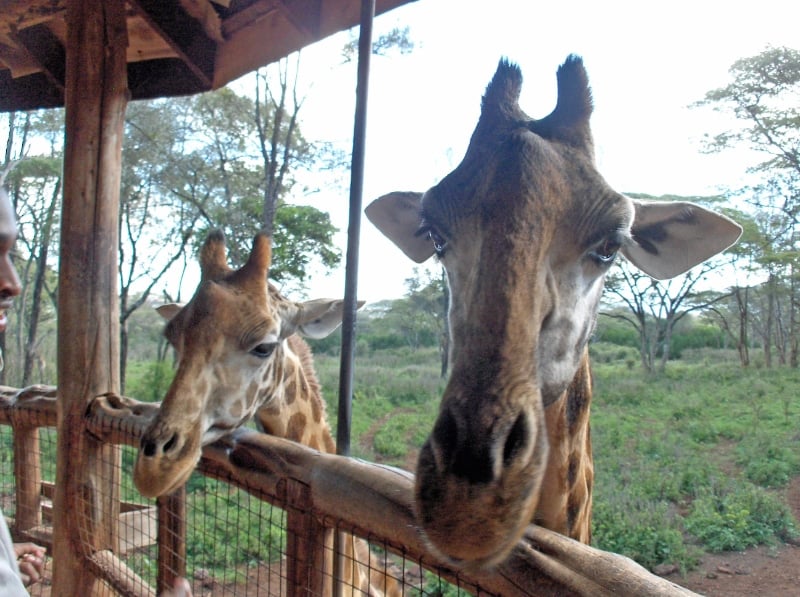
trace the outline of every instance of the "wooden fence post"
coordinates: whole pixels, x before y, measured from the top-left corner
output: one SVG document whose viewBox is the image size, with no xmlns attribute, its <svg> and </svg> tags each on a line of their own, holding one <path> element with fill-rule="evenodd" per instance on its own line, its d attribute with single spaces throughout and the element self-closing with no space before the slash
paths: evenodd
<svg viewBox="0 0 800 597">
<path fill-rule="evenodd" d="M 186 576 L 186 491 L 185 485 L 169 495 L 157 498 L 158 522 L 157 542 L 158 546 L 158 561 L 157 584 L 159 594 L 172 586 L 176 577 Z"/>
<path fill-rule="evenodd" d="M 310 487 L 288 478 L 286 491 L 287 497 L 286 503 L 287 527 L 286 550 L 287 580 L 287 597 L 330 594 L 324 591 L 326 581 L 325 574 L 326 570 L 329 575 L 327 582 L 331 583 L 332 571 L 330 564 L 325 566 L 325 551 L 326 545 L 332 544 L 333 530 L 324 528 L 313 514 Z"/>
<path fill-rule="evenodd" d="M 14 443 L 14 473 L 16 481 L 16 503 L 15 528 L 16 532 L 25 531 L 42 524 L 41 506 L 41 473 L 39 427 L 24 425 L 14 425 L 13 429 Z"/>
</svg>

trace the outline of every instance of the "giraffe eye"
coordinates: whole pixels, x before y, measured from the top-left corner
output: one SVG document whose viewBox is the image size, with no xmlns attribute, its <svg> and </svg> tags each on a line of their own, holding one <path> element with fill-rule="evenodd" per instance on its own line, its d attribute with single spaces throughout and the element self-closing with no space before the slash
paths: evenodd
<svg viewBox="0 0 800 597">
<path fill-rule="evenodd" d="M 613 262 L 621 246 L 619 239 L 611 237 L 605 240 L 594 249 L 587 254 L 597 263 L 604 266 L 609 265 Z"/>
<path fill-rule="evenodd" d="M 257 345 L 252 349 L 250 350 L 250 354 L 259 358 L 265 359 L 272 355 L 278 344 L 279 343 L 262 343 Z"/>
<path fill-rule="evenodd" d="M 423 224 L 418 233 L 418 235 L 425 235 L 432 242 L 434 250 L 438 257 L 442 257 L 446 250 L 447 242 L 438 231 L 432 226 L 428 224 Z"/>
</svg>

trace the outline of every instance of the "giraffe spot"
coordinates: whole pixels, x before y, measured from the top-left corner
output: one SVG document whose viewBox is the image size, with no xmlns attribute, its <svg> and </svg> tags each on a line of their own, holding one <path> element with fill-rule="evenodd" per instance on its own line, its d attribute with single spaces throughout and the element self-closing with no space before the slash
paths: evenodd
<svg viewBox="0 0 800 597">
<path fill-rule="evenodd" d="M 258 392 L 257 396 L 257 400 L 259 404 L 264 404 L 271 403 L 270 396 L 271 398 L 271 393 L 272 387 L 262 387 Z M 272 406 L 269 408 L 276 408 L 278 407 Z"/>
<path fill-rule="evenodd" d="M 316 436 L 312 436 L 309 440 L 308 442 L 308 446 L 313 449 L 320 451 L 320 447 L 318 439 Z"/>
<path fill-rule="evenodd" d="M 567 481 L 568 487 L 572 487 L 575 483 L 577 477 L 578 463 L 578 459 L 577 455 L 572 455 L 569 459 L 567 475 Z"/>
<path fill-rule="evenodd" d="M 243 404 L 240 402 L 236 402 L 230 406 L 229 410 L 229 414 L 233 417 L 238 419 L 242 418 L 243 412 Z"/>
<path fill-rule="evenodd" d="M 292 378 L 287 383 L 285 387 L 285 391 L 286 401 L 287 404 L 292 404 L 295 400 L 297 396 L 297 387 L 296 380 Z"/>
<path fill-rule="evenodd" d="M 336 452 L 336 447 L 334 442 L 331 436 L 327 434 L 324 438 L 325 447 L 324 451 L 331 454 Z"/>
<path fill-rule="evenodd" d="M 251 383 L 249 384 L 245 394 L 245 403 L 248 405 L 253 405 L 259 393 L 259 385 L 255 381 L 251 381 Z M 240 408 L 241 411 L 241 405 Z"/>
<path fill-rule="evenodd" d="M 287 425 L 287 438 L 291 439 L 294 441 L 302 441 L 303 432 L 306 426 L 307 418 L 304 413 L 295 413 L 290 418 Z"/>
<path fill-rule="evenodd" d="M 322 410 L 319 398 L 311 400 L 312 413 L 313 421 L 316 423 L 320 423 L 322 419 Z"/>
</svg>

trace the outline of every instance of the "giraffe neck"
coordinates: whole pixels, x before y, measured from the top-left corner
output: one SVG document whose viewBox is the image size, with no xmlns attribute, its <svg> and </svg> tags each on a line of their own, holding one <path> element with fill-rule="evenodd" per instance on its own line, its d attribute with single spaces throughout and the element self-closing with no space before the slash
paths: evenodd
<svg viewBox="0 0 800 597">
<path fill-rule="evenodd" d="M 257 411 L 256 419 L 263 432 L 300 443 L 323 452 L 332 454 L 336 452 L 335 444 L 326 415 L 326 407 L 321 395 L 321 388 L 313 367 L 312 354 L 306 342 L 297 336 L 291 336 L 287 343 L 280 378 L 282 382 L 274 394 L 274 399 Z M 365 540 L 350 534 L 343 534 L 342 557 L 346 563 L 340 580 L 344 595 L 368 595 L 392 597 L 400 597 L 402 591 L 395 577 L 383 573 L 380 567 L 374 567 L 374 556 Z M 333 572 L 333 533 L 329 533 L 326 539 L 325 556 L 325 569 Z"/>
<path fill-rule="evenodd" d="M 589 421 L 592 386 L 589 358 L 587 348 L 575 377 L 563 396 L 546 408 L 546 424 L 550 446 L 547 467 L 543 481 L 540 499 L 533 522 L 582 542 L 589 543 L 591 539 L 591 518 L 593 479 L 594 473 Z"/>
<path fill-rule="evenodd" d="M 265 433 L 291 440 L 326 453 L 335 453 L 335 443 L 328 423 L 325 404 L 322 398 L 320 385 L 313 368 L 311 350 L 303 339 L 293 334 L 284 346 L 284 356 L 277 386 L 272 399 L 258 410 L 256 417 L 258 424 Z"/>
</svg>

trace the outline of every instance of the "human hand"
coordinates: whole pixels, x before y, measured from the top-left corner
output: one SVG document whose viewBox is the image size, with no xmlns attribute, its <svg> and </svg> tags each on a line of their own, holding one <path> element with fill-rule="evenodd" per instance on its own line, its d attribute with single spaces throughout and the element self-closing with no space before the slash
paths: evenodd
<svg viewBox="0 0 800 597">
<path fill-rule="evenodd" d="M 182 578 L 176 578 L 173 585 L 173 588 L 163 592 L 159 597 L 193 597 L 190 585 L 186 579 Z"/>
<path fill-rule="evenodd" d="M 27 587 L 41 580 L 44 567 L 45 556 L 46 552 L 45 548 L 30 542 L 24 543 L 15 543 L 13 545 L 23 585 Z"/>
</svg>

